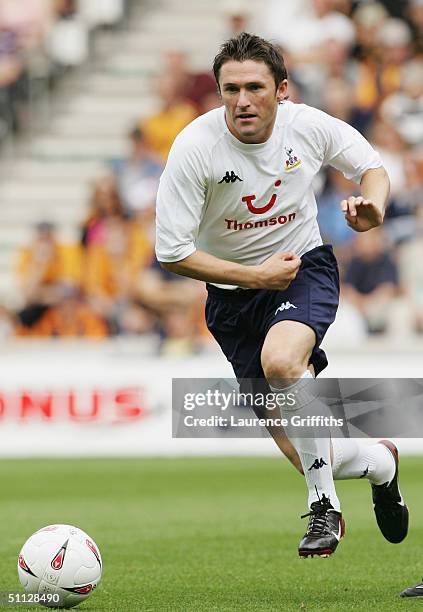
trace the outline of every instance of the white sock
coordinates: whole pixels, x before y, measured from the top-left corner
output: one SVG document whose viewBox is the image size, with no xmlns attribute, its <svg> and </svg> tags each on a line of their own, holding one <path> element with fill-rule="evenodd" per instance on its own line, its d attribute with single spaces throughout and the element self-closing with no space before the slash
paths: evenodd
<svg viewBox="0 0 423 612">
<path fill-rule="evenodd" d="M 293 428 L 288 425 L 285 430 L 287 436 L 298 453 L 303 469 L 308 490 L 308 501 L 309 507 L 324 494 L 329 500 L 335 510 L 340 510 L 340 503 L 336 493 L 332 470 L 330 453 L 331 449 L 331 442 L 329 429 L 326 437 L 313 437 L 313 428 Z M 327 407 L 310 392 L 310 384 L 303 379 L 314 379 L 308 369 L 296 383 L 284 389 L 270 388 L 275 393 L 285 394 L 292 393 L 296 395 L 296 405 L 288 406 L 283 402 L 279 402 L 282 417 L 290 420 L 293 415 L 308 416 L 314 413 L 321 415 L 327 413 Z M 319 429 L 319 436 L 322 436 L 322 429 Z"/>
<path fill-rule="evenodd" d="M 395 473 L 395 461 L 389 450 L 382 444 L 377 443 L 369 445 L 360 440 L 348 438 L 332 438 L 333 458 L 333 463 L 332 468 L 334 479 L 339 480 L 366 478 L 372 483 L 378 485 L 391 481 Z"/>
</svg>

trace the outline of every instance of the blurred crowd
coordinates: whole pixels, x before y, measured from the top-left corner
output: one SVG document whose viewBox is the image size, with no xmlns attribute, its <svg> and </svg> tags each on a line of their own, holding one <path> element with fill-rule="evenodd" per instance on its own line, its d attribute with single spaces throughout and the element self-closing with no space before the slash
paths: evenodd
<svg viewBox="0 0 423 612">
<path fill-rule="evenodd" d="M 415 334 L 423 334 L 423 243 L 423 0 L 298 0 L 292 3 L 263 0 L 262 22 L 257 23 L 242 2 L 231 3 L 227 11 L 226 36 L 248 30 L 270 37 L 279 44 L 289 71 L 291 101 L 308 103 L 350 123 L 366 136 L 381 155 L 391 179 L 391 197 L 384 227 L 359 235 L 348 228 L 338 205 L 344 197 L 358 193 L 357 186 L 332 169 L 323 169 L 315 185 L 323 241 L 333 244 L 341 267 L 343 301 L 353 309 L 368 334 L 382 334 L 389 330 L 391 306 L 400 298 L 409 305 L 410 326 Z M 59 244 L 54 227 L 46 221 L 35 227 L 33 241 L 20 254 L 19 275 L 24 303 L 19 313 L 0 313 L 3 327 L 23 336 L 85 336 L 98 338 L 119 334 L 155 334 L 165 355 L 199 350 L 209 338 L 203 324 L 204 284 L 166 273 L 154 258 L 154 202 L 160 175 L 175 135 L 197 116 L 221 104 L 211 72 L 192 72 L 187 54 L 177 49 L 165 55 L 163 70 L 154 83 L 160 101 L 154 114 L 137 122 L 128 136 L 128 156 L 112 160 L 93 186 L 87 219 L 82 220 L 79 244 Z M 54 2 L 56 15 L 70 6 L 72 1 Z M 25 27 L 24 44 L 35 44 L 37 28 L 30 37 Z M 0 0 L 0 38 L 2 18 L 1 7 L 14 3 Z M 4 48 L 0 42 L 0 60 Z"/>
<path fill-rule="evenodd" d="M 102 28 L 117 27 L 128 17 L 131 5 L 136 0 L 0 0 L 0 143 L 12 133 L 16 134 L 28 127 L 30 102 L 52 90 L 63 75 L 68 71 L 87 62 L 93 54 L 96 31 Z"/>
<path fill-rule="evenodd" d="M 150 145 L 155 123 L 152 117 L 149 140 L 146 135 L 147 128 L 134 127 L 128 136 L 128 156 L 111 160 L 103 175 L 94 182 L 87 217 L 81 222 L 79 243 L 62 243 L 58 240 L 56 228 L 46 220 L 35 227 L 33 241 L 19 253 L 18 274 L 24 299 L 23 308 L 9 318 L 16 335 L 28 337 L 80 337 L 103 338 L 108 336 L 150 334 L 157 337 L 162 354 L 187 353 L 201 348 L 201 338 L 206 332 L 203 320 L 204 287 L 199 283 L 179 278 L 162 270 L 154 258 L 155 210 L 155 197 L 165 158 L 162 127 L 159 121 L 155 151 Z M 180 130 L 177 112 L 174 118 Z"/>
<path fill-rule="evenodd" d="M 324 241 L 333 244 L 341 267 L 343 297 L 360 315 L 368 334 L 386 333 L 392 321 L 390 314 L 396 298 L 405 298 L 410 307 L 411 326 L 416 333 L 423 333 L 423 276 L 418 269 L 416 257 L 423 255 L 423 16 L 423 0 L 390 0 L 368 1 L 332 0 L 300 0 L 291 11 L 271 0 L 264 28 L 280 45 L 287 63 L 291 81 L 293 85 L 291 99 L 315 106 L 351 124 L 363 134 L 380 153 L 391 180 L 391 196 L 384 227 L 359 236 L 348 228 L 339 209 L 339 202 L 350 195 L 358 194 L 356 186 L 334 170 L 328 169 L 322 173 L 316 186 L 319 214 L 319 223 Z M 277 28 L 285 16 L 284 28 Z"/>
<path fill-rule="evenodd" d="M 138 127 L 130 133 L 131 155 L 126 159 L 112 160 L 109 173 L 99 178 L 93 186 L 89 212 L 81 226 L 79 243 L 64 244 L 57 240 L 54 226 L 47 222 L 37 224 L 33 241 L 20 253 L 18 270 L 24 301 L 23 307 L 15 316 L 15 334 L 28 337 L 80 337 L 103 338 L 112 335 L 128 335 L 151 334 L 160 339 L 161 353 L 183 353 L 195 351 L 205 330 L 202 309 L 204 290 L 202 284 L 178 278 L 162 270 L 154 258 L 154 202 L 158 178 L 162 169 L 162 161 L 145 145 L 145 137 Z"/>
</svg>

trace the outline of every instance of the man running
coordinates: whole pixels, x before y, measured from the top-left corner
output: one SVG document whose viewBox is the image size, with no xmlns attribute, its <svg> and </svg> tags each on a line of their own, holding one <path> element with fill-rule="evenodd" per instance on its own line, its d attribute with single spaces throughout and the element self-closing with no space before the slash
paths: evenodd
<svg viewBox="0 0 423 612">
<path fill-rule="evenodd" d="M 359 233 L 381 225 L 389 192 L 389 180 L 377 152 L 353 127 L 314 108 L 286 101 L 288 83 L 284 60 L 273 45 L 257 36 L 244 33 L 223 44 L 212 66 L 224 105 L 196 119 L 176 137 L 160 185 L 157 203 L 157 258 L 167 270 L 207 282 L 208 296 L 206 311 L 207 325 L 231 363 L 238 379 L 266 378 L 272 391 L 280 391 L 281 380 L 293 380 L 289 390 L 305 400 L 308 381 L 327 366 L 326 355 L 319 345 L 336 314 L 339 297 L 338 268 L 330 245 L 323 245 L 316 219 L 317 207 L 311 183 L 323 165 L 330 165 L 361 186 L 361 195 L 339 202 L 348 224 Z M 334 478 L 367 478 L 371 483 L 377 521 L 382 533 L 390 542 L 400 542 L 408 532 L 408 512 L 398 488 L 398 453 L 394 445 L 387 441 L 369 446 L 352 439 L 301 436 L 287 432 L 289 441 L 275 435 L 275 441 L 305 477 L 308 490 L 309 525 L 299 547 L 300 556 L 327 556 L 334 552 L 345 530 Z"/>
</svg>

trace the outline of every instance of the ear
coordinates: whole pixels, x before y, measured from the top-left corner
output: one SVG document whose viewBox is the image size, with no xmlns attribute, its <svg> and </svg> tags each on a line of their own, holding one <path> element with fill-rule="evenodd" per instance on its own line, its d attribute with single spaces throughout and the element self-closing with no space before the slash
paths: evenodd
<svg viewBox="0 0 423 612">
<path fill-rule="evenodd" d="M 277 100 L 279 104 L 281 102 L 285 99 L 287 92 L 288 86 L 288 82 L 285 78 L 279 85 L 276 92 L 277 96 Z"/>
</svg>

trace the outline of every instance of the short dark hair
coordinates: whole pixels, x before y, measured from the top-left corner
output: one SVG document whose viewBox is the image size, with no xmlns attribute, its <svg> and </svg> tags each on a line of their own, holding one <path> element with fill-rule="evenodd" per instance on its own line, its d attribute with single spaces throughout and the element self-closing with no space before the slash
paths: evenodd
<svg viewBox="0 0 423 612">
<path fill-rule="evenodd" d="M 252 60 L 264 62 L 270 70 L 275 80 L 276 88 L 283 80 L 288 78 L 288 76 L 283 57 L 276 46 L 260 37 L 246 32 L 243 32 L 236 37 L 230 39 L 223 43 L 213 62 L 213 70 L 216 81 L 219 87 L 219 81 L 220 71 L 223 64 L 229 61 L 235 61 L 242 62 L 248 60 Z"/>
</svg>

